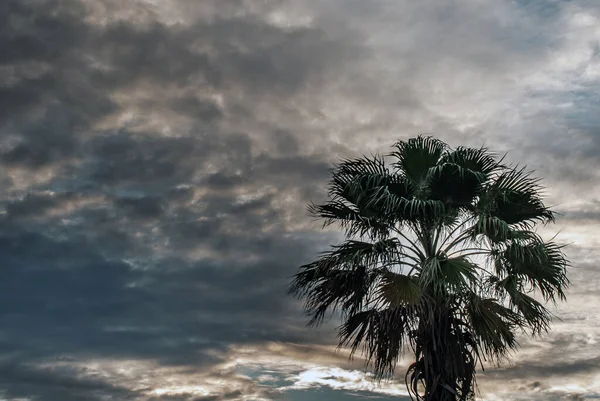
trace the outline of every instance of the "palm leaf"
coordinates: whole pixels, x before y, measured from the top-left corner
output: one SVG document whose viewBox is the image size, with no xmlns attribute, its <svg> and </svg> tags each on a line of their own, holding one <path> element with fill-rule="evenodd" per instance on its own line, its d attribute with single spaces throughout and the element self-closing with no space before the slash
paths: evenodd
<svg viewBox="0 0 600 401">
<path fill-rule="evenodd" d="M 511 238 L 512 230 L 510 226 L 505 221 L 498 217 L 490 215 L 479 215 L 476 223 L 472 228 L 473 237 L 483 235 L 493 243 L 503 242 Z"/>
<path fill-rule="evenodd" d="M 471 171 L 481 176 L 483 182 L 489 175 L 503 167 L 500 161 L 496 160 L 496 155 L 489 152 L 489 150 L 483 147 L 478 149 L 460 146 L 458 148 L 442 156 L 441 163 L 453 163 L 462 167 L 463 169 Z"/>
<path fill-rule="evenodd" d="M 305 299 L 304 310 L 311 318 L 309 325 L 317 325 L 322 322 L 328 310 L 332 312 L 340 308 L 344 313 L 353 314 L 360 310 L 365 303 L 369 294 L 369 289 L 376 275 L 364 266 L 356 266 L 352 269 L 325 268 L 317 263 L 303 266 L 302 270 L 295 275 L 290 289 L 290 293 Z"/>
<path fill-rule="evenodd" d="M 381 275 L 377 291 L 378 291 L 377 300 L 381 303 L 389 307 L 404 307 L 413 308 L 418 306 L 422 300 L 423 292 L 417 277 L 396 273 L 389 271 L 384 271 Z"/>
<path fill-rule="evenodd" d="M 539 302 L 533 298 L 519 291 L 518 291 L 511 294 L 510 298 L 511 300 L 511 304 L 519 313 L 523 317 L 524 321 L 531 329 L 534 335 L 546 332 L 548 331 L 551 318 L 550 312 Z"/>
<path fill-rule="evenodd" d="M 448 288 L 454 291 L 459 291 L 463 288 L 472 288 L 477 281 L 477 272 L 478 266 L 470 261 L 464 256 L 454 257 L 455 258 L 437 257 L 432 257 L 426 261 L 419 273 L 419 278 L 424 287 L 431 287 L 437 292 L 447 292 Z"/>
<path fill-rule="evenodd" d="M 436 165 L 447 147 L 445 143 L 437 139 L 430 136 L 419 136 L 405 141 L 399 141 L 393 146 L 397 149 L 390 154 L 398 160 L 393 165 L 399 173 L 408 178 L 414 192 L 422 197 L 427 186 L 427 176 L 430 169 Z"/>
<path fill-rule="evenodd" d="M 379 310 L 373 309 L 359 312 L 348 317 L 339 330 L 340 346 L 350 346 L 352 354 L 362 345 L 366 358 L 366 364 L 373 363 L 376 377 L 382 378 L 392 374 L 405 343 L 409 341 L 414 317 L 407 309 L 400 307 Z"/>
<path fill-rule="evenodd" d="M 539 291 L 546 300 L 565 299 L 565 291 L 569 284 L 569 281 L 566 274 L 566 270 L 568 263 L 562 251 L 562 246 L 556 244 L 552 242 L 545 243 L 541 241 L 533 241 L 526 243 L 514 242 L 507 246 L 505 250 L 496 257 L 505 274 L 514 275 L 528 284 L 534 289 Z"/>
<path fill-rule="evenodd" d="M 514 349 L 518 346 L 514 331 L 515 328 L 521 326 L 521 321 L 518 315 L 510 309 L 499 304 L 495 299 L 489 298 L 482 298 L 473 293 L 471 293 L 467 300 L 466 308 L 471 328 L 480 348 L 487 357 L 498 360 L 505 356 L 510 350 Z"/>
<path fill-rule="evenodd" d="M 489 178 L 491 174 L 499 169 L 500 165 L 495 159 L 494 155 L 490 154 L 485 148 L 477 149 L 464 147 L 460 147 L 455 150 L 444 153 L 440 159 L 437 165 L 431 168 L 428 173 L 429 184 L 431 191 L 431 197 L 459 207 L 465 207 L 470 206 L 474 199 L 479 193 L 483 185 Z"/>
<path fill-rule="evenodd" d="M 391 228 L 390 222 L 379 216 L 375 215 L 367 216 L 363 213 L 354 207 L 339 201 L 334 200 L 324 204 L 310 204 L 308 208 L 309 213 L 316 217 L 324 220 L 323 226 L 327 226 L 336 223 L 345 231 L 347 236 L 352 237 L 357 235 L 361 237 L 367 236 L 372 239 L 385 237 L 388 235 Z"/>
<path fill-rule="evenodd" d="M 334 249 L 326 254 L 326 258 L 333 258 L 338 266 L 344 264 L 352 265 L 357 264 L 369 266 L 375 266 L 379 263 L 395 263 L 400 264 L 402 258 L 405 254 L 403 251 L 404 246 L 397 238 L 387 238 L 375 242 L 371 242 L 352 240 L 347 240 L 343 244 L 332 247 Z"/>
<path fill-rule="evenodd" d="M 537 222 L 545 223 L 554 221 L 554 213 L 547 208 L 541 200 L 540 193 L 543 188 L 538 184 L 540 180 L 532 178 L 524 169 L 507 169 L 501 173 L 491 182 L 486 187 L 483 191 L 477 206 L 477 209 L 484 214 L 489 214 L 502 220 L 511 225 L 519 225 L 523 227 L 528 227 Z"/>
<path fill-rule="evenodd" d="M 428 184 L 430 188 L 430 195 L 432 199 L 440 200 L 458 207 L 462 207 L 470 205 L 486 178 L 484 174 L 467 169 L 455 163 L 444 163 L 430 169 L 428 176 Z"/>
</svg>

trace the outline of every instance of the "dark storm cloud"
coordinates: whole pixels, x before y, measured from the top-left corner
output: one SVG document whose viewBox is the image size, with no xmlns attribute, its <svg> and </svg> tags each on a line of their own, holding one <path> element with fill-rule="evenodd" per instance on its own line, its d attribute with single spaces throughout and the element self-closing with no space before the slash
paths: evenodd
<svg viewBox="0 0 600 401">
<path fill-rule="evenodd" d="M 21 199 L 8 202 L 5 206 L 6 213 L 12 218 L 29 217 L 43 215 L 54 208 L 64 206 L 65 203 L 78 198 L 77 193 L 67 192 L 58 194 L 39 192 L 41 193 L 31 193 L 27 194 Z"/>
<path fill-rule="evenodd" d="M 117 186 L 121 184 L 142 185 L 159 184 L 169 181 L 176 183 L 188 181 L 197 167 L 195 164 L 203 160 L 195 157 L 196 142 L 191 137 L 185 138 L 167 138 L 139 135 L 126 132 L 122 132 L 117 134 L 97 136 L 87 144 L 91 149 L 88 159 L 91 163 L 90 170 L 90 178 L 94 184 Z"/>
<path fill-rule="evenodd" d="M 31 398 L 50 401 L 97 401 L 108 397 L 125 401 L 137 399 L 137 393 L 122 387 L 110 384 L 101 379 L 83 377 L 85 372 L 67 368 L 39 368 L 13 363 L 2 363 L 0 367 L 0 374 L 2 374 L 2 384 L 3 396 L 13 399 Z"/>
<path fill-rule="evenodd" d="M 267 23 L 255 15 L 240 16 L 229 19 L 219 18 L 208 22 L 203 20 L 187 25 L 168 26 L 160 22 L 138 25 L 116 22 L 104 26 L 85 24 L 86 6 L 78 1 L 59 2 L 53 0 L 38 2 L 11 1 L 4 3 L 2 45 L 4 50 L 1 62 L 11 72 L 3 76 L 0 99 L 4 104 L 0 118 L 5 133 L 16 137 L 16 141 L 2 151 L 2 160 L 9 165 L 22 165 L 34 168 L 71 157 L 78 156 L 92 125 L 97 121 L 119 111 L 120 107 L 113 95 L 122 94 L 141 85 L 147 85 L 152 89 L 168 91 L 160 96 L 137 100 L 138 106 L 150 113 L 164 108 L 204 123 L 213 123 L 225 117 L 227 112 L 206 95 L 217 89 L 227 97 L 228 91 L 236 91 L 236 97 L 229 100 L 236 114 L 253 116 L 252 103 L 263 97 L 277 95 L 286 96 L 303 87 L 309 80 L 317 84 L 329 74 L 331 67 L 348 55 L 350 49 L 328 39 L 321 30 L 310 28 L 283 29 Z M 26 68 L 33 69 L 32 74 L 18 74 Z M 188 92 L 179 94 L 168 92 L 178 88 Z"/>
<path fill-rule="evenodd" d="M 119 71 L 104 77 L 107 82 L 118 83 L 121 88 L 137 81 L 151 79 L 157 82 L 167 82 L 171 85 L 187 87 L 196 80 L 212 88 L 226 89 L 240 85 L 256 91 L 295 91 L 310 78 L 316 78 L 327 71 L 330 63 L 337 63 L 347 50 L 332 42 L 318 29 L 309 28 L 283 29 L 267 23 L 258 16 L 249 16 L 227 19 L 218 18 L 210 22 L 200 21 L 188 26 L 166 26 L 159 23 L 141 27 L 125 24 L 111 26 L 98 33 L 94 39 L 99 46 L 91 53 Z M 216 106 L 206 104 L 202 107 L 212 110 L 211 115 L 219 113 Z M 196 100 L 191 103 L 185 106 L 193 107 Z"/>
<path fill-rule="evenodd" d="M 114 200 L 114 203 L 117 209 L 134 218 L 139 218 L 143 219 L 148 218 L 160 218 L 164 212 L 163 202 L 161 198 L 153 196 L 148 196 L 144 197 L 119 197 Z"/>
<path fill-rule="evenodd" d="M 243 391 L 238 390 L 230 392 L 224 393 L 220 395 L 208 396 L 198 396 L 174 395 L 170 395 L 150 398 L 149 401 L 218 401 L 233 400 L 240 399 L 244 395 Z"/>
<path fill-rule="evenodd" d="M 1 59 L 0 64 L 8 73 L 2 74 L 0 89 L 0 130 L 4 136 L 16 137 L 15 143 L 1 152 L 1 159 L 7 166 L 20 165 L 34 168 L 58 162 L 74 156 L 79 142 L 91 122 L 115 110 L 115 106 L 108 97 L 106 88 L 91 85 L 88 74 L 92 75 L 82 51 L 85 47 L 91 30 L 84 22 L 85 10 L 82 4 L 74 1 L 60 2 L 56 1 L 26 2 L 10 0 L 2 4 L 1 23 L 4 28 L 0 34 Z M 29 68 L 30 74 L 24 74 Z"/>
<path fill-rule="evenodd" d="M 7 0 L 0 5 L 0 23 L 3 27 L 0 42 L 0 64 L 4 67 L 11 67 L 2 77 L 2 86 L 0 90 L 0 101 L 3 107 L 0 118 L 5 119 L 27 111 L 54 90 L 63 91 L 73 87 L 64 79 L 55 83 L 54 79 L 61 77 L 57 70 L 45 75 L 43 67 L 38 76 L 26 76 L 20 77 L 18 73 L 23 72 L 22 63 L 31 63 L 34 71 L 36 63 L 50 64 L 50 69 L 64 66 L 74 51 L 84 45 L 87 29 L 82 19 L 84 13 L 81 3 L 50 1 L 36 3 L 14 0 Z"/>
<path fill-rule="evenodd" d="M 440 108 L 420 114 L 450 89 L 436 84 L 487 88 L 486 83 L 508 83 L 522 72 L 517 68 L 545 55 L 546 47 L 556 45 L 555 38 L 537 32 L 559 31 L 562 6 L 547 8 L 540 2 L 520 2 L 524 17 L 508 29 L 485 10 L 459 2 L 440 9 L 438 2 L 422 2 L 416 9 L 390 8 L 390 3 L 333 2 L 325 4 L 309 3 L 316 10 L 314 20 L 294 25 L 284 18 L 302 4 L 291 1 L 172 1 L 164 11 L 145 2 L 54 0 L 37 1 L 5 0 L 0 5 L 0 180 L 5 191 L 0 200 L 0 354 L 15 361 L 0 366 L 4 379 L 0 386 L 11 397 L 33 397 L 48 401 L 77 399 L 226 400 L 253 397 L 277 398 L 250 380 L 237 378 L 240 386 L 202 397 L 185 394 L 150 395 L 149 388 L 131 390 L 138 382 L 120 383 L 120 372 L 105 376 L 71 367 L 43 367 L 50 361 L 136 360 L 158 362 L 159 366 L 206 373 L 228 359 L 231 345 L 259 346 L 270 341 L 293 341 L 307 346 L 300 359 L 315 359 L 313 343 L 330 345 L 335 331 L 305 331 L 297 303 L 285 294 L 290 275 L 335 239 L 312 232 L 303 205 L 322 197 L 329 164 L 339 155 L 353 154 L 352 146 L 371 146 L 370 139 L 389 145 L 400 136 L 414 135 L 401 129 L 420 125 L 414 121 L 430 119 L 453 135 L 458 131 L 452 120 L 439 117 Z M 574 127 L 591 145 L 577 150 L 565 140 L 537 141 L 543 126 L 532 137 L 540 146 L 529 154 L 535 162 L 544 151 L 562 163 L 576 154 L 591 163 L 595 162 L 594 122 Z M 567 362 L 550 373 L 543 364 L 533 365 L 538 375 L 574 374 L 597 367 L 595 358 L 581 364 Z M 375 21 L 389 27 L 407 26 L 410 35 L 391 30 L 370 41 L 371 46 L 383 46 L 377 54 L 366 49 L 362 32 L 380 31 L 369 25 Z M 591 203 L 588 209 L 569 210 L 570 217 L 594 219 Z M 233 380 L 235 374 L 227 370 L 220 379 Z M 131 8 L 130 18 L 119 17 L 121 11 Z M 583 340 L 567 336 L 566 343 Z M 469 138 L 479 146 L 484 139 Z"/>
<path fill-rule="evenodd" d="M 8 397 L 36 397 L 41 400 L 138 399 L 142 394 L 113 383 L 115 378 L 96 377 L 90 373 L 39 367 L 40 363 L 65 356 L 79 360 L 106 358 L 156 361 L 165 366 L 188 366 L 203 370 L 223 361 L 229 345 L 282 341 L 306 342 L 308 338 L 297 331 L 298 309 L 285 293 L 289 277 L 317 244 L 317 237 L 305 236 L 286 237 L 284 193 L 303 198 L 294 204 L 302 214 L 314 181 L 323 179 L 327 166 L 322 156 L 300 154 L 299 135 L 288 128 L 261 121 L 262 137 L 243 129 L 263 119 L 255 107 L 266 100 L 292 96 L 309 84 L 318 86 L 350 52 L 346 44 L 330 40 L 318 27 L 283 28 L 266 22 L 260 15 L 242 14 L 169 26 L 157 20 L 150 23 L 111 22 L 95 25 L 88 3 L 73 1 L 10 1 L 1 3 L 0 65 L 6 73 L 0 79 L 0 127 L 4 140 L 0 145 L 4 179 L 10 185 L 1 201 L 4 213 L 0 221 L 1 295 L 0 316 L 3 326 L 0 349 L 14 358 L 15 363 L 2 367 L 4 380 L 0 385 Z M 114 122 L 131 107 L 166 120 L 177 115 L 194 120 L 189 127 L 175 125 L 171 136 L 151 128 L 135 129 Z M 51 167 L 57 173 L 44 181 L 16 181 L 21 167 L 34 172 Z M 243 396 L 240 389 L 202 398 L 163 396 L 155 399 L 235 400 Z M 95 128 L 107 121 L 116 129 Z M 140 90 L 153 94 L 149 96 L 130 95 Z M 247 394 L 260 394 L 250 387 Z"/>
<path fill-rule="evenodd" d="M 164 366 L 189 366 L 201 371 L 223 361 L 230 344 L 259 344 L 265 341 L 282 341 L 305 342 L 309 338 L 297 330 L 297 311 L 284 295 L 292 265 L 300 264 L 307 247 L 299 247 L 297 241 L 276 240 L 263 235 L 259 239 L 222 237 L 223 233 L 214 232 L 210 247 L 213 252 L 234 253 L 240 249 L 250 254 L 261 248 L 265 256 L 254 262 L 220 262 L 210 258 L 192 263 L 182 259 L 166 259 L 152 267 L 150 271 L 133 267 L 129 264 L 108 259 L 99 253 L 97 244 L 70 238 L 59 241 L 40 234 L 16 233 L 12 229 L 1 237 L 0 246 L 3 263 L 0 314 L 4 326 L 0 348 L 21 363 L 38 361 L 67 355 L 78 360 L 98 357 L 157 361 Z M 44 393 L 46 388 L 36 381 L 23 378 L 24 385 L 6 387 L 13 392 L 31 389 L 29 394 Z M 119 250 L 105 241 L 123 241 L 118 236 L 103 237 L 103 249 Z M 54 386 L 60 386 L 60 378 L 49 377 L 47 381 L 59 380 Z M 57 394 L 67 393 L 68 389 L 61 387 Z M 73 400 L 80 392 L 74 387 Z M 285 263 L 281 261 L 282 253 L 286 255 Z M 118 254 L 114 253 L 110 257 L 118 259 Z"/>
</svg>

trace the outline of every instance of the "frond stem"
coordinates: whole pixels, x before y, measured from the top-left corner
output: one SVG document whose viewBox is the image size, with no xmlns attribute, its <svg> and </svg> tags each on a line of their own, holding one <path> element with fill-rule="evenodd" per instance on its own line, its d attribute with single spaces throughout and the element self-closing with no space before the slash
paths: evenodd
<svg viewBox="0 0 600 401">
<path fill-rule="evenodd" d="M 484 250 L 481 248 L 463 248 L 465 249 L 461 249 L 451 252 L 453 253 L 447 254 L 448 259 L 449 258 L 454 256 L 454 255 L 460 254 L 460 255 L 458 256 L 468 256 L 480 254 L 490 254 L 491 250 Z M 467 253 L 465 254 L 461 254 L 459 253 L 463 252 L 467 252 L 465 251 L 476 251 L 474 252 Z"/>
<path fill-rule="evenodd" d="M 448 234 L 446 237 L 439 246 L 439 248 L 441 248 L 446 244 L 448 240 L 450 240 L 453 235 L 462 228 L 465 224 L 469 223 L 472 219 L 473 218 L 467 218 L 456 227 L 450 232 Z"/>
<path fill-rule="evenodd" d="M 471 235 L 470 231 L 465 231 L 462 233 L 449 244 L 447 245 L 441 253 L 444 254 L 451 250 L 454 247 L 462 242 L 463 242 L 470 239 Z"/>
<path fill-rule="evenodd" d="M 409 238 L 403 233 L 395 227 L 392 227 L 393 231 L 395 232 L 412 245 L 412 247 L 408 247 L 408 245 L 406 248 L 412 251 L 420 259 L 419 262 L 423 262 L 426 258 L 424 254 L 421 251 L 415 241 L 414 241 Z"/>
</svg>

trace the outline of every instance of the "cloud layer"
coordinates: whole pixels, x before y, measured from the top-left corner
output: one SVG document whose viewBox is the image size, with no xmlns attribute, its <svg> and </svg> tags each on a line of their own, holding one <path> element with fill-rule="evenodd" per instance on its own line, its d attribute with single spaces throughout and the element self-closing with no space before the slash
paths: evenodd
<svg viewBox="0 0 600 401">
<path fill-rule="evenodd" d="M 9 400 L 207 400 L 343 399 L 357 395 L 385 398 L 402 394 L 402 386 L 371 387 L 360 362 L 332 352 L 334 320 L 318 330 L 306 330 L 298 304 L 285 293 L 294 269 L 340 238 L 336 232 L 323 232 L 305 213 L 305 203 L 322 199 L 329 166 L 340 157 L 385 150 L 393 141 L 429 131 L 454 145 L 488 146 L 514 161 L 535 168 L 547 187 L 548 199 L 564 215 L 548 233 L 561 229 L 574 265 L 570 301 L 558 314 L 562 319 L 547 338 L 527 342 L 511 367 L 487 370 L 480 380 L 484 399 L 599 399 L 597 288 L 600 278 L 595 268 L 600 217 L 598 181 L 600 122 L 596 113 L 600 83 L 600 8 L 595 2 L 454 0 L 441 7 L 440 2 L 244 0 L 169 1 L 5 0 L 0 5 L 0 132 L 0 288 L 0 371 L 0 395 Z M 506 394 L 506 381 L 514 383 L 518 391 Z"/>
</svg>

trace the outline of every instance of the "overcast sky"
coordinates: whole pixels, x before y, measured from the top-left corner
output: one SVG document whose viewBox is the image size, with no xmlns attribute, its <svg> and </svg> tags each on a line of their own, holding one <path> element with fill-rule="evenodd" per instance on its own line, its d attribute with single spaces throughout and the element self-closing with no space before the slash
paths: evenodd
<svg viewBox="0 0 600 401">
<path fill-rule="evenodd" d="M 600 1 L 587 0 L 0 0 L 0 328 L 0 400 L 63 401 L 140 400 L 163 401 L 289 401 L 402 400 L 406 394 L 403 379 L 375 386 L 359 361 L 349 362 L 344 353 L 334 353 L 336 320 L 310 330 L 297 302 L 285 294 L 291 274 L 341 237 L 334 231 L 325 232 L 306 214 L 306 202 L 322 200 L 329 166 L 340 158 L 387 151 L 394 141 L 429 132 L 452 145 L 486 146 L 536 170 L 546 187 L 547 200 L 561 215 L 556 225 L 543 229 L 546 236 L 558 231 L 573 264 L 568 304 L 560 305 L 552 332 L 538 340 L 521 339 L 522 348 L 509 365 L 478 374 L 481 400 L 600 400 L 600 235 Z"/>
</svg>

